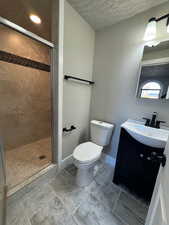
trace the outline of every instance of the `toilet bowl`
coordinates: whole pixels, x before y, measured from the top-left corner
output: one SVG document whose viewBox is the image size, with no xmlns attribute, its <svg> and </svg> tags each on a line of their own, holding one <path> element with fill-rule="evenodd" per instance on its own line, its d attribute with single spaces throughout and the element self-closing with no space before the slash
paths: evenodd
<svg viewBox="0 0 169 225">
<path fill-rule="evenodd" d="M 93 173 L 94 167 L 96 164 L 101 155 L 103 147 L 101 146 L 99 146 L 94 143 L 90 142 L 86 142 L 86 143 L 81 144 L 75 148 L 74 152 L 73 153 L 74 163 L 77 168 L 78 168 L 76 180 L 77 185 L 81 187 L 85 186 L 91 183 L 93 179 Z"/>
<path fill-rule="evenodd" d="M 97 163 L 101 156 L 104 145 L 105 146 L 109 143 L 112 132 L 114 125 L 99 121 L 94 120 L 92 121 L 91 122 L 91 142 L 86 142 L 79 145 L 75 148 L 73 153 L 74 163 L 78 170 L 77 171 L 76 182 L 78 186 L 83 187 L 88 185 L 93 181 L 94 173 L 94 167 Z"/>
</svg>

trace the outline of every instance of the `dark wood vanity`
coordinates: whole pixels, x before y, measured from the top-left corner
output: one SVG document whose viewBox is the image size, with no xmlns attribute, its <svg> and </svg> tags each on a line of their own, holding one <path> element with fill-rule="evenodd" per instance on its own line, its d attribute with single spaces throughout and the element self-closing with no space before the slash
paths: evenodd
<svg viewBox="0 0 169 225">
<path fill-rule="evenodd" d="M 157 148 L 153 148 L 143 144 L 137 141 L 123 128 L 121 128 L 121 132 L 119 145 L 116 163 L 114 176 L 113 181 L 115 184 L 120 185 L 126 187 L 129 191 L 133 193 L 139 197 L 147 201 L 150 201 L 152 196 L 153 191 L 158 173 L 160 164 L 152 159 L 152 155 L 156 153 L 159 157 L 163 155 L 164 149 Z"/>
</svg>

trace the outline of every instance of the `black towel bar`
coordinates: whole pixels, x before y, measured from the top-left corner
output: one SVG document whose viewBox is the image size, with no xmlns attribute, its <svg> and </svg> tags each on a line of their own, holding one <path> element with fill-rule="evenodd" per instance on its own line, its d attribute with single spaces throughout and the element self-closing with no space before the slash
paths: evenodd
<svg viewBox="0 0 169 225">
<path fill-rule="evenodd" d="M 95 84 L 95 82 L 83 79 L 71 76 L 67 75 L 65 75 L 64 78 L 65 79 L 67 80 L 70 79 L 76 80 L 89 83 L 91 85 Z"/>
</svg>

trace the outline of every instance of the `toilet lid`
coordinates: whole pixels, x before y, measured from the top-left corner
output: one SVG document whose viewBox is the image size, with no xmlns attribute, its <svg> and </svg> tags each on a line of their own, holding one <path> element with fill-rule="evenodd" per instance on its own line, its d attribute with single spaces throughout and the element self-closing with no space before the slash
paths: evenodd
<svg viewBox="0 0 169 225">
<path fill-rule="evenodd" d="M 96 160 L 100 157 L 103 147 L 95 144 L 95 143 L 90 142 L 86 142 L 86 143 L 81 144 L 76 147 L 73 154 L 73 157 L 77 160 L 81 162 L 87 162 Z"/>
</svg>

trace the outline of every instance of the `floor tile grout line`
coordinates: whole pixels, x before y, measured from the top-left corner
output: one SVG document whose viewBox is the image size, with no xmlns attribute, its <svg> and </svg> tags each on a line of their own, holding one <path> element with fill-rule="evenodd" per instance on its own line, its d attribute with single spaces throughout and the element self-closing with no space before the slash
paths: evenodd
<svg viewBox="0 0 169 225">
<path fill-rule="evenodd" d="M 64 168 L 62 171 L 63 173 L 63 170 L 66 174 L 72 176 L 70 177 L 74 177 L 71 173 Z"/>
<path fill-rule="evenodd" d="M 124 206 L 127 210 L 133 214 L 134 214 L 134 216 L 140 220 L 138 221 L 142 223 L 143 222 L 144 223 L 143 219 L 138 215 L 135 213 L 135 211 L 125 206 Z"/>
<path fill-rule="evenodd" d="M 31 219 L 28 215 L 27 212 L 25 215 L 30 225 L 32 225 Z"/>
<path fill-rule="evenodd" d="M 81 206 L 81 204 L 80 204 L 76 207 L 75 208 L 72 212 L 72 217 L 76 212 Z"/>
<path fill-rule="evenodd" d="M 125 221 L 118 215 L 115 213 L 114 214 L 120 221 L 121 223 L 122 221 L 123 225 L 131 225 L 131 224 L 129 224 Z M 133 223 L 132 225 L 135 225 Z"/>
<path fill-rule="evenodd" d="M 149 207 L 149 205 L 147 205 L 146 201 L 145 203 L 143 199 L 140 199 L 135 196 L 130 192 L 126 190 L 124 190 L 126 189 L 120 186 L 118 187 L 120 188 L 122 192 L 126 194 L 138 203 L 143 207 Z"/>
<path fill-rule="evenodd" d="M 135 217 L 138 218 L 140 223 L 144 223 L 144 219 L 142 218 L 143 217 L 138 214 L 140 213 L 136 213 L 133 209 L 131 209 L 125 206 L 125 208 L 131 212 L 133 214 L 134 214 Z M 138 200 L 134 198 L 130 198 L 133 200 L 138 203 L 139 203 L 139 200 Z M 121 195 L 123 193 L 128 195 L 128 193 L 127 192 L 123 192 L 123 190 L 121 190 Z M 130 197 L 130 196 L 129 195 L 129 197 Z"/>
<path fill-rule="evenodd" d="M 142 209 L 143 208 L 148 206 L 144 205 L 144 203 L 143 203 L 138 199 L 134 196 L 131 196 L 131 194 L 125 191 L 125 193 L 122 189 L 122 193 L 123 193 L 133 200 L 134 201 L 141 205 Z M 142 221 L 144 219 L 138 214 L 140 213 L 135 213 L 135 211 L 131 209 L 129 209 L 131 212 L 135 214 L 135 216 L 139 217 Z M 148 208 L 147 209 L 148 211 Z"/>
<path fill-rule="evenodd" d="M 81 225 L 75 216 L 73 214 L 73 218 L 75 222 L 77 225 Z"/>
<path fill-rule="evenodd" d="M 79 224 L 75 216 L 73 214 L 72 217 L 76 225 L 82 225 L 80 224 Z"/>
<path fill-rule="evenodd" d="M 115 203 L 113 208 L 112 212 L 113 214 L 117 206 L 118 202 L 120 198 L 121 193 L 121 189 L 118 194 L 118 196 Z"/>
</svg>

